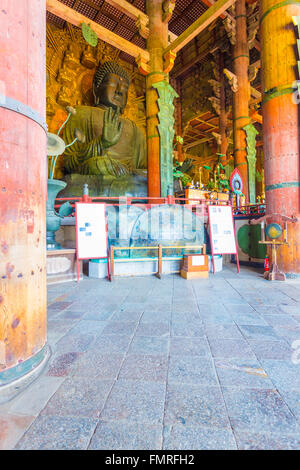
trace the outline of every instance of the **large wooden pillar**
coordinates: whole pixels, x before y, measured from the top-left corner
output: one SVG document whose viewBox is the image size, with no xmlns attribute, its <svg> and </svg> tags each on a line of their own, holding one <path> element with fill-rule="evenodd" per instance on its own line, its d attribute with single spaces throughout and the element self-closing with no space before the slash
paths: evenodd
<svg viewBox="0 0 300 470">
<path fill-rule="evenodd" d="M 149 72 L 146 79 L 146 108 L 147 130 L 147 144 L 148 166 L 148 197 L 156 197 L 161 195 L 160 166 L 160 139 L 157 127 L 159 123 L 158 116 L 158 106 L 157 101 L 158 97 L 156 89 L 151 86 L 155 83 L 167 79 L 168 75 L 164 73 L 164 67 L 163 52 L 168 43 L 168 23 L 163 23 L 163 10 L 162 8 L 163 0 L 146 0 L 146 12 L 149 18 L 149 35 L 147 41 L 147 49 L 150 55 L 149 67 Z"/>
<path fill-rule="evenodd" d="M 260 5 L 260 22 L 261 40 L 262 82 L 263 98 L 262 102 L 265 176 L 265 186 L 267 213 L 279 213 L 289 216 L 296 215 L 300 213 L 299 152 L 300 141 L 299 134 L 299 106 L 293 100 L 293 82 L 299 78 L 297 68 L 297 49 L 296 45 L 297 33 L 292 21 L 292 16 L 300 16 L 300 2 L 283 2 L 279 0 L 261 0 Z M 280 269 L 291 275 L 300 273 L 300 222 L 288 225 L 288 231 L 289 247 L 281 247 L 278 251 L 278 262 Z"/>
<path fill-rule="evenodd" d="M 46 339 L 46 243 L 45 239 L 46 223 L 45 215 L 46 205 L 46 126 L 45 121 L 46 89 L 45 45 L 46 39 L 46 12 L 44 0 L 2 0 L 0 12 L 0 48 L 1 52 L 0 73 L 0 244 L 0 403 L 16 392 L 17 388 L 14 384 L 22 378 L 28 380 L 28 374 L 32 378 L 47 356 Z"/>
<path fill-rule="evenodd" d="M 236 18 L 236 43 L 234 46 L 233 55 L 234 73 L 237 78 L 237 83 L 238 89 L 233 95 L 233 129 L 234 151 L 234 159 L 235 165 L 239 170 L 242 176 L 244 184 L 243 192 L 246 197 L 246 203 L 249 199 L 248 190 L 248 174 L 246 133 L 242 128 L 250 122 L 249 115 L 249 94 L 250 92 L 248 74 L 249 62 L 249 51 L 247 39 L 247 28 L 246 5 L 245 0 L 237 0 L 235 4 Z"/>
<path fill-rule="evenodd" d="M 220 152 L 222 156 L 220 160 L 221 164 L 225 166 L 227 162 L 227 157 L 228 141 L 226 133 L 227 123 L 226 103 L 225 84 L 225 79 L 223 71 L 224 69 L 224 57 L 222 51 L 220 51 L 219 58 L 219 65 L 220 87 L 220 104 L 219 127 L 219 132 L 221 137 L 221 141 Z"/>
</svg>

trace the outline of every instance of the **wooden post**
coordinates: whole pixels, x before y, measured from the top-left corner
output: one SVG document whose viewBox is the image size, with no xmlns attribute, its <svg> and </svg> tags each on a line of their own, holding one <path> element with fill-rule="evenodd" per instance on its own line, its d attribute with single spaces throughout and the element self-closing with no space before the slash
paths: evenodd
<svg viewBox="0 0 300 470">
<path fill-rule="evenodd" d="M 147 130 L 148 177 L 148 197 L 158 197 L 161 195 L 160 172 L 160 139 L 158 131 L 158 117 L 157 90 L 151 86 L 157 82 L 168 79 L 168 75 L 164 73 L 164 64 L 163 53 L 168 43 L 168 24 L 163 22 L 163 10 L 162 8 L 163 0 L 146 0 L 146 11 L 149 18 L 149 36 L 147 40 L 147 49 L 150 55 L 149 68 L 149 73 L 146 79 L 146 108 Z"/>
<path fill-rule="evenodd" d="M 220 87 L 220 105 L 219 126 L 219 130 L 221 137 L 221 144 L 220 153 L 225 156 L 221 157 L 220 161 L 222 165 L 226 165 L 227 161 L 226 157 L 228 146 L 228 140 L 226 134 L 227 120 L 226 107 L 225 84 L 225 77 L 223 72 L 224 66 L 224 57 L 222 51 L 220 51 L 219 58 L 219 65 Z"/>
<path fill-rule="evenodd" d="M 114 247 L 112 244 L 110 247 L 110 281 L 113 281 L 114 279 Z"/>
<path fill-rule="evenodd" d="M 260 5 L 260 19 L 262 78 L 263 97 L 262 101 L 265 178 L 265 187 L 267 214 L 280 213 L 288 216 L 299 215 L 300 209 L 299 156 L 300 139 L 299 128 L 299 107 L 293 99 L 293 82 L 299 79 L 297 67 L 297 43 L 298 33 L 292 22 L 292 16 L 300 16 L 300 4 L 295 2 L 288 3 L 277 0 L 261 0 Z M 293 276 L 300 273 L 300 222 L 288 224 L 289 246 L 282 246 L 278 252 L 278 267 L 287 274 Z"/>
<path fill-rule="evenodd" d="M 46 17 L 45 0 L 33 0 L 20 2 L 16 0 L 2 0 L 0 16 L 0 48 L 2 52 L 0 66 L 0 120 L 1 124 L 0 141 L 0 178 L 1 182 L 0 199 L 0 366 L 0 403 L 3 397 L 1 388 L 12 385 L 11 393 L 15 394 L 22 389 L 21 382 L 17 387 L 12 384 L 23 377 L 30 371 L 32 380 L 48 355 L 46 344 L 46 198 L 47 186 L 46 163 L 46 75 L 45 71 L 46 35 Z M 7 390 L 5 394 L 6 398 L 10 397 Z"/>
<path fill-rule="evenodd" d="M 247 39 L 247 26 L 246 7 L 245 0 L 237 0 L 235 4 L 236 16 L 236 44 L 234 45 L 233 56 L 234 72 L 237 78 L 237 83 L 238 89 L 233 95 L 233 129 L 234 151 L 234 159 L 235 167 L 237 167 L 242 175 L 244 186 L 243 192 L 245 195 L 247 204 L 249 199 L 248 188 L 248 174 L 246 133 L 242 128 L 250 122 L 248 105 L 250 96 L 250 89 L 248 77 L 249 57 L 249 51 Z"/>
<path fill-rule="evenodd" d="M 163 245 L 159 244 L 158 249 L 158 271 L 156 275 L 160 280 L 162 277 L 162 246 Z"/>
</svg>

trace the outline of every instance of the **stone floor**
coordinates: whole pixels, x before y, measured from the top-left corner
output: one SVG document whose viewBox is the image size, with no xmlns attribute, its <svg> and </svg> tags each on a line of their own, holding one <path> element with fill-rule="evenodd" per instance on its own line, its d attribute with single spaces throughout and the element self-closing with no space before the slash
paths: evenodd
<svg viewBox="0 0 300 470">
<path fill-rule="evenodd" d="M 48 288 L 48 340 L 52 350 L 52 356 L 43 374 L 17 398 L 0 408 L 0 449 L 213 449 L 300 449 L 300 281 L 272 282 L 264 281 L 260 274 L 249 268 L 242 268 L 240 276 L 236 274 L 234 265 L 229 265 L 221 272 L 205 280 L 187 281 L 178 276 L 167 276 L 161 280 L 154 277 L 121 278 L 113 282 L 85 278 L 82 282 L 56 285 Z"/>
</svg>

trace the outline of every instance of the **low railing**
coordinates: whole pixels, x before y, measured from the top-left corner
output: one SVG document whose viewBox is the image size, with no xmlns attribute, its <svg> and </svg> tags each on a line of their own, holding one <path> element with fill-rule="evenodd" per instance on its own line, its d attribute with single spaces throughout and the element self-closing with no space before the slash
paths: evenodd
<svg viewBox="0 0 300 470">
<path fill-rule="evenodd" d="M 158 270 L 149 274 L 155 274 L 160 280 L 163 274 L 162 267 L 163 258 L 162 251 L 164 249 L 179 249 L 196 250 L 200 249 L 202 254 L 206 254 L 206 244 L 201 245 L 181 246 L 174 246 L 162 245 L 160 244 L 156 246 L 150 246 L 144 247 L 146 246 L 132 247 L 116 246 L 110 245 L 110 280 L 112 281 L 116 275 L 115 274 L 114 265 L 115 261 L 114 252 L 118 250 L 158 250 L 158 256 L 149 258 L 149 260 L 158 260 Z M 175 271 L 171 271 L 164 274 L 171 274 L 180 272 L 180 269 Z M 178 257 L 173 257 L 170 259 L 175 260 L 182 259 L 182 255 Z M 138 260 L 138 258 L 130 258 L 127 262 Z"/>
<path fill-rule="evenodd" d="M 234 216 L 242 216 L 246 217 L 257 216 L 262 216 L 265 214 L 266 208 L 266 204 L 258 203 L 254 204 L 250 204 L 238 207 L 233 207 L 233 212 Z"/>
<path fill-rule="evenodd" d="M 113 197 L 97 197 L 83 196 L 81 197 L 75 197 L 57 198 L 55 204 L 55 209 L 58 210 L 61 205 L 66 202 L 70 202 L 71 206 L 75 208 L 75 202 L 102 202 L 109 205 L 118 206 L 129 205 L 142 206 L 147 209 L 151 208 L 154 205 L 161 205 L 165 204 L 172 205 L 184 205 L 185 207 L 194 211 L 196 207 L 202 207 L 204 215 L 207 215 L 207 207 L 211 205 L 231 205 L 231 200 L 227 201 L 216 199 L 187 198 L 170 196 L 166 197 Z M 256 203 L 258 204 L 250 204 L 238 207 L 233 207 L 233 212 L 234 216 L 244 216 L 246 217 L 258 215 L 263 216 L 265 213 L 266 204 Z"/>
</svg>

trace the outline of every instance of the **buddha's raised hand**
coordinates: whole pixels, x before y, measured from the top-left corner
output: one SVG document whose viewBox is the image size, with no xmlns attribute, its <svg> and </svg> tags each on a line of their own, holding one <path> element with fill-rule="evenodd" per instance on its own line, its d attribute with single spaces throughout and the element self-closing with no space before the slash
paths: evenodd
<svg viewBox="0 0 300 470">
<path fill-rule="evenodd" d="M 120 109 L 118 106 L 115 111 L 110 107 L 105 110 L 103 124 L 102 141 L 102 145 L 104 149 L 108 148 L 116 144 L 120 139 L 122 132 L 123 126 L 123 122 L 119 120 Z"/>
</svg>

